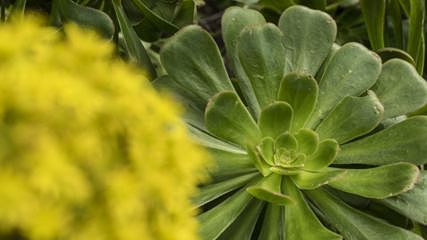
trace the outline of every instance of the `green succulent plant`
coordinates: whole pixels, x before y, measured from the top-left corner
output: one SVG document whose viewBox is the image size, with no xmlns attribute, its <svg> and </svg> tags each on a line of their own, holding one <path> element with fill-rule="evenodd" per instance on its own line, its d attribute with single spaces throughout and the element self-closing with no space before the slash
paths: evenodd
<svg viewBox="0 0 427 240">
<path fill-rule="evenodd" d="M 427 162 L 427 116 L 405 117 L 407 113 L 422 107 L 427 101 L 427 85 L 412 65 L 400 59 L 392 59 L 382 64 L 381 58 L 358 43 L 349 43 L 342 46 L 335 45 L 336 27 L 334 20 L 326 13 L 301 6 L 292 6 L 283 13 L 277 26 L 266 22 L 262 15 L 254 10 L 232 7 L 225 12 L 222 21 L 222 31 L 228 59 L 236 78 L 229 78 L 216 44 L 207 32 L 197 26 L 189 26 L 178 32 L 164 47 L 161 53 L 161 61 L 168 74 L 153 82 L 158 88 L 170 90 L 186 108 L 186 121 L 195 138 L 211 152 L 216 161 L 216 166 L 210 169 L 212 180 L 199 188 L 201 192 L 193 200 L 201 208 L 198 217 L 201 224 L 200 235 L 205 240 L 220 239 L 286 239 L 291 240 L 330 239 L 423 239 L 417 234 L 381 220 L 379 215 L 358 206 L 360 202 L 367 201 L 386 207 L 387 211 L 423 224 L 427 224 L 427 197 L 425 191 L 427 173 L 416 166 Z"/>
</svg>

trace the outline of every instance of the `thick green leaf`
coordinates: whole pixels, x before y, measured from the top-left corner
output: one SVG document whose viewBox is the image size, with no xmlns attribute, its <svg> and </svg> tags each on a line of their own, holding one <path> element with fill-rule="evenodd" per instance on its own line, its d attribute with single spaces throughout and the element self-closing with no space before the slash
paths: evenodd
<svg viewBox="0 0 427 240">
<path fill-rule="evenodd" d="M 224 13 L 222 20 L 222 34 L 227 52 L 227 57 L 231 66 L 239 80 L 238 82 L 239 86 L 242 90 L 243 95 L 251 110 L 254 116 L 258 116 L 261 110 L 260 108 L 250 81 L 246 75 L 240 64 L 236 48 L 237 40 L 239 35 L 244 28 L 251 25 L 258 25 L 265 24 L 266 22 L 263 16 L 260 12 L 254 10 L 237 7 L 229 7 Z"/>
<path fill-rule="evenodd" d="M 264 205 L 264 202 L 255 199 L 254 198 L 245 210 L 235 221 L 218 239 L 221 240 L 239 239 L 240 240 L 251 240 L 252 234 L 260 214 Z"/>
<path fill-rule="evenodd" d="M 341 146 L 341 150 L 337 156 L 335 163 L 340 164 L 358 164 L 379 165 L 400 162 L 407 162 L 417 164 L 423 164 L 427 163 L 427 116 L 415 116 L 396 124 L 386 129 L 367 137 Z"/>
<path fill-rule="evenodd" d="M 187 26 L 176 34 L 164 45 L 160 55 L 162 64 L 171 78 L 175 81 L 177 85 L 182 86 L 197 104 L 199 111 L 204 111 L 206 105 L 209 99 L 216 94 L 222 91 L 234 89 L 227 74 L 218 48 L 209 33 L 197 26 Z"/>
<path fill-rule="evenodd" d="M 205 104 L 197 102 L 199 97 L 192 92 L 186 90 L 187 89 L 178 83 L 168 75 L 165 75 L 158 78 L 152 82 L 153 86 L 158 90 L 165 91 L 173 96 L 184 108 L 183 120 L 189 124 L 205 131 L 204 110 Z"/>
<path fill-rule="evenodd" d="M 270 166 L 264 159 L 261 155 L 261 153 L 254 147 L 248 145 L 247 149 L 248 155 L 252 161 L 253 163 L 253 164 L 264 177 L 269 175 L 270 174 L 271 174 Z"/>
<path fill-rule="evenodd" d="M 295 175 L 291 176 L 292 181 L 301 189 L 309 189 L 307 190 L 315 189 L 321 186 L 329 183 L 345 175 L 346 170 L 340 169 L 325 169 L 325 170 L 318 172 L 314 172 L 302 171 L 299 173 Z"/>
<path fill-rule="evenodd" d="M 385 10 L 386 0 L 360 0 L 360 4 L 366 25 L 372 49 L 376 50 L 384 47 L 384 30 Z"/>
<path fill-rule="evenodd" d="M 382 199 L 400 194 L 413 188 L 419 177 L 419 169 L 414 165 L 407 163 L 396 163 L 368 169 L 347 169 L 346 174 L 345 174 L 331 182 L 329 185 L 342 191 L 358 195 L 369 198 Z"/>
<path fill-rule="evenodd" d="M 279 20 L 279 27 L 282 31 L 284 35 L 284 44 L 286 51 L 285 55 L 287 60 L 285 73 L 294 72 L 302 72 L 314 76 L 325 59 L 327 57 L 335 39 L 337 31 L 335 21 L 326 13 L 316 10 L 312 10 L 306 7 L 300 6 L 292 6 L 285 10 Z"/>
<path fill-rule="evenodd" d="M 237 40 L 236 49 L 240 64 L 248 79 L 257 99 L 260 108 L 263 109 L 272 103 L 277 99 L 277 93 L 284 74 L 285 62 L 285 47 L 281 44 L 283 36 L 281 32 L 274 24 L 265 24 L 261 25 L 249 26 L 242 30 Z"/>
<path fill-rule="evenodd" d="M 195 207 L 199 207 L 232 191 L 246 184 L 260 174 L 256 173 L 251 173 L 247 174 L 227 180 L 212 184 L 207 185 L 200 188 L 198 194 L 191 199 Z"/>
<path fill-rule="evenodd" d="M 256 3 L 260 1 L 261 0 L 236 0 L 234 1 L 239 2 L 245 4 L 246 6 L 255 4 Z"/>
<path fill-rule="evenodd" d="M 312 76 L 303 74 L 295 73 L 290 73 L 282 80 L 278 94 L 278 98 L 280 101 L 284 101 L 290 104 L 293 110 L 294 114 L 291 130 L 296 131 L 303 127 L 306 121 L 313 111 L 316 104 L 318 93 L 318 86 L 316 80 Z"/>
<path fill-rule="evenodd" d="M 344 143 L 370 132 L 380 123 L 383 118 L 384 109 L 374 92 L 368 91 L 367 96 L 361 97 L 346 96 L 327 116 L 318 126 L 316 130 L 321 140 L 329 138 L 335 139 L 340 144 Z"/>
<path fill-rule="evenodd" d="M 275 138 L 281 134 L 288 131 L 290 127 L 293 120 L 293 112 L 292 108 L 288 103 L 284 102 L 274 102 L 262 110 L 258 123 L 260 129 L 263 135 Z"/>
<path fill-rule="evenodd" d="M 113 0 L 112 3 L 123 37 L 126 48 L 126 52 L 131 62 L 133 62 L 144 69 L 150 80 L 154 80 L 156 76 L 156 72 L 152 63 L 141 41 L 132 26 L 129 20 L 126 15 L 120 0 Z"/>
<path fill-rule="evenodd" d="M 400 240 L 422 240 L 422 238 L 411 232 L 392 225 L 387 224 L 384 220 L 381 220 L 355 209 L 346 204 L 342 201 L 320 189 L 319 190 L 305 191 L 309 198 L 315 202 L 315 204 L 322 212 L 327 221 L 333 225 L 344 237 L 344 239 L 365 240 L 383 240 L 387 239 Z"/>
<path fill-rule="evenodd" d="M 206 147 L 221 150 L 227 152 L 241 154 L 246 154 L 246 152 L 241 148 L 233 144 L 228 143 L 220 140 L 201 130 L 190 125 L 187 125 L 191 138 L 195 140 L 199 144 Z"/>
<path fill-rule="evenodd" d="M 317 106 L 307 126 L 314 127 L 346 96 L 358 96 L 374 85 L 381 71 L 381 60 L 378 55 L 370 51 L 363 46 L 357 43 L 348 43 L 337 50 L 330 60 L 320 81 L 319 88 L 319 96 Z"/>
<path fill-rule="evenodd" d="M 301 129 L 294 135 L 297 140 L 298 144 L 298 152 L 303 153 L 306 155 L 309 155 L 315 152 L 318 146 L 319 140 L 317 133 L 309 129 Z"/>
<path fill-rule="evenodd" d="M 260 12 L 255 10 L 242 8 L 233 6 L 234 7 L 227 8 L 222 17 L 222 23 L 221 21 L 222 29 L 222 33 L 226 49 L 227 49 L 228 58 L 235 64 L 237 60 L 236 49 L 236 45 L 238 37 L 241 31 L 246 27 L 252 25 L 260 25 L 266 23 L 265 19 Z"/>
<path fill-rule="evenodd" d="M 311 240 L 335 240 L 342 239 L 342 237 L 323 226 L 316 216 L 311 210 L 302 194 L 293 184 L 288 178 L 285 182 L 286 195 L 287 194 L 296 200 L 295 204 L 287 205 L 285 208 L 285 233 L 286 239 Z"/>
<path fill-rule="evenodd" d="M 384 48 L 383 48 L 376 50 L 376 52 L 381 58 L 383 63 L 387 62 L 387 61 L 392 59 L 397 58 L 404 60 L 414 66 L 416 65 L 415 61 L 414 60 L 409 54 L 404 51 L 400 49 L 388 47 Z"/>
<path fill-rule="evenodd" d="M 54 4 L 58 7 L 61 17 L 62 18 L 67 21 L 72 21 L 80 25 L 92 28 L 94 29 L 103 36 L 107 38 L 112 38 L 115 31 L 114 23 L 110 17 L 105 13 L 99 10 L 92 8 L 80 5 L 76 3 L 71 0 L 55 0 Z"/>
<path fill-rule="evenodd" d="M 290 176 L 294 175 L 299 174 L 302 168 L 303 167 L 295 168 L 297 167 L 289 168 L 290 167 L 286 168 L 285 166 L 285 168 L 280 165 L 280 163 L 279 162 L 279 166 L 270 167 L 271 172 L 275 173 L 276 174 L 286 176 Z"/>
<path fill-rule="evenodd" d="M 276 139 L 275 146 L 277 150 L 281 148 L 283 148 L 289 150 L 297 150 L 298 146 L 298 143 L 296 138 L 292 135 L 288 133 L 283 133 Z"/>
<path fill-rule="evenodd" d="M 247 190 L 250 194 L 259 199 L 278 205 L 282 206 L 294 203 L 293 199 L 286 195 L 282 193 L 281 186 L 282 176 L 275 174 L 270 174 L 270 175 L 262 179 L 255 185 L 248 187 Z"/>
<path fill-rule="evenodd" d="M 260 143 L 257 147 L 257 149 L 260 154 L 260 155 L 264 160 L 264 161 L 270 165 L 272 165 L 274 164 L 273 160 L 275 151 L 275 147 L 274 144 L 275 144 L 274 140 L 270 137 L 267 137 L 262 139 L 261 144 Z"/>
<path fill-rule="evenodd" d="M 335 140 L 331 139 L 327 139 L 320 142 L 317 149 L 313 154 L 309 156 L 305 163 L 304 169 L 314 171 L 320 170 L 324 168 L 329 166 L 334 160 L 340 149 L 339 150 L 339 145 Z"/>
<path fill-rule="evenodd" d="M 199 215 L 198 219 L 200 223 L 199 232 L 200 236 L 205 240 L 213 240 L 218 238 L 238 217 L 247 207 L 253 198 L 252 196 L 243 189 L 242 189 L 230 197 L 220 204 L 213 208 Z"/>
<path fill-rule="evenodd" d="M 405 193 L 398 195 L 394 197 L 381 200 L 385 205 L 407 217 L 416 221 L 422 224 L 427 225 L 427 190 L 427 171 L 421 171 L 421 180 L 417 183 L 413 189 Z"/>
<path fill-rule="evenodd" d="M 268 204 L 266 210 L 262 224 L 262 227 L 259 236 L 258 235 L 258 240 L 285 240 L 284 225 L 284 218 L 283 207 L 273 204 Z"/>
<path fill-rule="evenodd" d="M 246 174 L 250 173 L 257 172 L 257 170 L 254 165 L 253 160 L 247 155 L 249 154 L 236 153 L 220 150 L 212 148 L 207 148 L 208 151 L 213 158 L 213 163 L 208 169 L 210 176 L 215 182 L 229 179 Z"/>
<path fill-rule="evenodd" d="M 330 61 L 335 54 L 341 47 L 341 46 L 335 43 L 334 43 L 328 55 L 325 60 L 322 64 L 315 76 L 315 79 L 322 79 L 324 73 Z"/>
<path fill-rule="evenodd" d="M 423 78 L 418 74 L 413 66 L 404 60 L 398 59 L 393 59 L 386 62 L 383 66 L 382 71 L 377 82 L 372 89 L 377 95 L 384 107 L 384 117 L 387 118 L 403 115 L 416 110 L 420 108 L 427 103 L 427 84 Z"/>
<path fill-rule="evenodd" d="M 240 146 L 253 145 L 257 144 L 261 138 L 261 134 L 255 122 L 235 92 L 221 92 L 213 97 L 209 102 L 206 108 L 205 119 L 206 128 L 213 134 L 218 137 L 233 143 L 239 144 Z"/>
</svg>

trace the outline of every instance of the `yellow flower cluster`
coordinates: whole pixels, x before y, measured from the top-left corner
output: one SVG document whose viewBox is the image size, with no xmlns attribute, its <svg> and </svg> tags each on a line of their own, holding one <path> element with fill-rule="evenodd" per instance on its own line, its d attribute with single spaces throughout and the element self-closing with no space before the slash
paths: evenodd
<svg viewBox="0 0 427 240">
<path fill-rule="evenodd" d="M 44 27 L 34 19 L 12 22 L 0 26 L 0 239 L 14 239 L 20 237 L 41 240 L 47 239 L 170 240 L 188 240 L 197 239 L 197 225 L 189 198 L 195 192 L 206 158 L 205 153 L 191 142 L 175 105 L 153 90 L 143 74 L 112 57 L 113 46 L 101 40 L 94 34 L 69 25 L 65 30 L 65 36 L 54 28 Z"/>
</svg>

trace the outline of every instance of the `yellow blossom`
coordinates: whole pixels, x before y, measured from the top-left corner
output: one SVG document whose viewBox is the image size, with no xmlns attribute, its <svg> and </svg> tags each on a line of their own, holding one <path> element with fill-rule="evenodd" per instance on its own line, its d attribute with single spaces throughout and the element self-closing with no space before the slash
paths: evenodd
<svg viewBox="0 0 427 240">
<path fill-rule="evenodd" d="M 69 25 L 65 30 L 65 37 L 54 28 L 44 27 L 34 18 L 0 25 L 0 239 L 6 239 L 21 236 L 27 239 L 63 239 L 188 240 L 197 239 L 197 227 L 189 197 L 195 191 L 197 182 L 203 177 L 200 173 L 206 158 L 203 151 L 192 143 L 179 116 L 179 108 L 166 98 L 155 92 L 142 73 L 112 57 L 113 49 L 112 45 L 101 40 L 93 33 Z"/>
</svg>

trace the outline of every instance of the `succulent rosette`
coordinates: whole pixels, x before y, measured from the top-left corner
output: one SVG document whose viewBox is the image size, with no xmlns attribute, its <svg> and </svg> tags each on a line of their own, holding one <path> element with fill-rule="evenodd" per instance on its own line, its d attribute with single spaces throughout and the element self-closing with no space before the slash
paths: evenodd
<svg viewBox="0 0 427 240">
<path fill-rule="evenodd" d="M 392 59 L 383 63 L 378 55 L 357 43 L 348 43 L 342 46 L 335 45 L 336 25 L 333 19 L 325 13 L 300 6 L 289 7 L 283 14 L 277 26 L 267 22 L 260 13 L 254 10 L 232 7 L 225 12 L 222 21 L 222 33 L 227 53 L 227 59 L 234 77 L 229 77 L 217 46 L 208 33 L 198 26 L 189 26 L 178 32 L 165 46 L 161 54 L 161 61 L 168 74 L 156 80 L 154 84 L 159 88 L 171 91 L 186 108 L 186 119 L 195 139 L 209 150 L 216 160 L 216 165 L 210 169 L 211 181 L 200 187 L 200 192 L 193 200 L 200 208 L 199 220 L 201 224 L 200 235 L 205 240 L 222 239 L 286 239 L 291 240 L 330 239 L 423 239 L 418 235 L 395 222 L 387 222 L 387 214 L 394 214 L 421 224 L 427 224 L 427 198 L 425 190 L 427 174 L 416 166 L 427 163 L 427 116 L 405 116 L 427 103 L 427 85 L 411 64 L 399 59 Z M 381 207 L 384 211 L 372 210 Z"/>
</svg>

